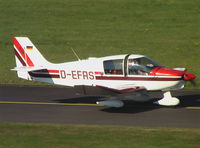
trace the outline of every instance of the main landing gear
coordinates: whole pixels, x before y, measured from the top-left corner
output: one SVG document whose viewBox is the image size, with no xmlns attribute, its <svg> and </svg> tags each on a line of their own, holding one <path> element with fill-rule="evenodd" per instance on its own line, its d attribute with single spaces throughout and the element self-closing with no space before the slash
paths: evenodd
<svg viewBox="0 0 200 148">
<path fill-rule="evenodd" d="M 178 98 L 174 97 L 171 96 L 171 92 L 170 91 L 164 92 L 163 96 L 164 94 L 164 97 L 163 98 L 159 100 L 154 102 L 156 104 L 166 106 L 175 106 L 179 104 L 180 102 Z"/>
</svg>

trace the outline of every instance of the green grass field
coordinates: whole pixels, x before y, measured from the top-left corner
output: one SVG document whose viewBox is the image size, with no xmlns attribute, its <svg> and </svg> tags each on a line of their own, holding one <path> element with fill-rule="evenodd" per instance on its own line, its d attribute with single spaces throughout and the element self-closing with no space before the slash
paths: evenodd
<svg viewBox="0 0 200 148">
<path fill-rule="evenodd" d="M 199 78 L 200 72 L 200 4 L 200 0 L 94 0 L 12 0 L 0 0 L 0 84 L 39 85 L 47 85 L 42 83 L 26 81 L 17 78 L 16 73 L 9 70 L 15 67 L 12 40 L 13 36 L 26 36 L 30 38 L 35 45 L 39 48 L 41 52 L 49 61 L 56 63 L 77 60 L 69 47 L 73 47 L 82 59 L 92 56 L 97 57 L 127 53 L 144 54 L 158 61 L 167 67 L 186 67 L 189 71 L 195 73 Z M 0 123 L 0 148 L 11 148 L 46 147 L 51 148 L 67 147 L 86 148 L 90 147 L 95 148 L 107 147 L 114 148 L 142 147 L 149 148 L 197 148 L 200 144 L 200 129 L 155 128 L 100 126 L 65 125 L 25 124 L 6 124 Z M 194 89 L 189 83 L 186 89 Z M 196 83 L 200 83 L 198 78 Z M 200 89 L 198 85 L 195 89 Z"/>
<path fill-rule="evenodd" d="M 45 147 L 52 148 L 107 148 L 105 147 L 113 148 L 198 148 L 200 144 L 200 139 L 199 141 L 200 133 L 200 129 L 163 128 L 153 128 L 115 126 L 100 126 L 94 125 L 90 126 L 82 125 L 63 125 L 41 124 L 23 124 L 15 123 L 17 124 L 12 124 L 0 123 L 0 148 L 34 148 L 38 147 L 47 148 Z"/>
<path fill-rule="evenodd" d="M 15 67 L 15 62 L 12 47 L 12 37 L 17 36 L 28 36 L 48 60 L 55 63 L 76 60 L 70 48 L 71 45 L 77 52 L 82 59 L 86 58 L 90 56 L 97 57 L 112 55 L 129 53 L 142 54 L 146 55 L 155 59 L 167 67 L 186 67 L 192 72 L 199 76 L 200 70 L 199 66 L 200 62 L 199 54 L 200 48 L 200 4 L 199 0 L 98 0 L 94 1 L 90 0 L 42 0 L 44 1 L 36 0 L 29 1 L 23 0 L 1 0 L 0 7 L 0 60 L 0 84 L 42 85 L 40 83 L 36 83 L 21 80 L 17 78 L 15 72 L 8 70 Z M 192 88 L 190 84 L 186 88 Z M 195 88 L 200 88 L 200 86 Z"/>
</svg>

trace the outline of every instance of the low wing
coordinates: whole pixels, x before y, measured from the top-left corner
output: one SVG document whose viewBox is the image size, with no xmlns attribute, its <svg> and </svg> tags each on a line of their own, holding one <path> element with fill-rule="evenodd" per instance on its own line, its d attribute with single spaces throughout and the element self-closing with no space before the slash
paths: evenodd
<svg viewBox="0 0 200 148">
<path fill-rule="evenodd" d="M 115 92 L 121 94 L 125 93 L 129 93 L 143 90 L 144 91 L 145 90 L 146 92 L 146 88 L 142 86 L 128 85 L 122 85 L 110 87 L 103 86 L 97 85 L 97 87 L 99 87 Z"/>
<path fill-rule="evenodd" d="M 111 107 L 120 107 L 124 106 L 124 104 L 122 100 L 131 100 L 139 102 L 145 102 L 151 100 L 150 96 L 149 96 L 145 93 L 147 92 L 145 88 L 146 87 L 141 86 L 129 85 L 122 85 L 113 87 L 97 86 L 103 88 L 111 91 L 118 93 L 117 95 L 111 97 L 105 98 L 108 100 L 102 101 L 97 102 L 97 104 L 100 104 Z"/>
</svg>

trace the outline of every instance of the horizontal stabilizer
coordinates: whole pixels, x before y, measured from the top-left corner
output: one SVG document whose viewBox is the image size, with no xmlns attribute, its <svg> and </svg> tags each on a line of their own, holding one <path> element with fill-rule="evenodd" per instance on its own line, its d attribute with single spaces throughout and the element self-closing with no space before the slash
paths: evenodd
<svg viewBox="0 0 200 148">
<path fill-rule="evenodd" d="M 22 66 L 20 67 L 16 67 L 10 70 L 15 71 L 28 72 L 32 71 L 41 70 L 46 70 L 46 68 L 38 67 L 30 67 L 26 66 Z"/>
</svg>

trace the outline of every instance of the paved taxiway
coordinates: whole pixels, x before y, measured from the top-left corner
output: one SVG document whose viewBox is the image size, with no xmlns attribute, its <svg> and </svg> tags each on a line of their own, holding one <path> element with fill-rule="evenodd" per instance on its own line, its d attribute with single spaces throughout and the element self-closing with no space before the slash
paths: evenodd
<svg viewBox="0 0 200 148">
<path fill-rule="evenodd" d="M 154 105 L 150 102 L 144 103 L 126 102 L 126 106 L 122 108 L 110 108 L 102 106 L 96 105 L 95 102 L 101 98 L 97 96 L 76 95 L 76 93 L 73 88 L 49 87 L 40 87 L 8 86 L 0 86 L 0 122 L 23 122 L 40 123 L 83 124 L 93 124 L 116 125 L 143 126 L 177 127 L 192 128 L 200 128 L 200 91 L 181 91 L 173 92 L 173 95 L 176 95 L 181 100 L 181 104 L 176 107 L 165 107 Z M 155 92 L 150 94 L 154 97 L 161 97 L 160 93 Z"/>
</svg>

